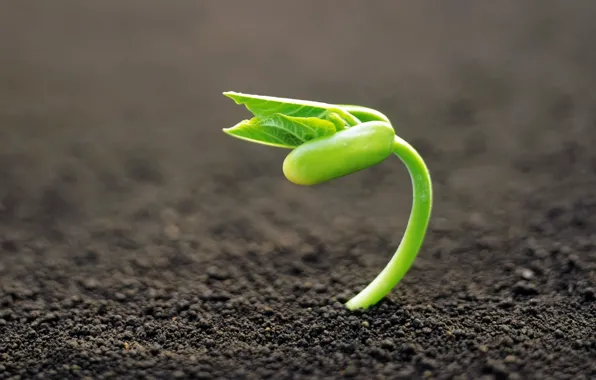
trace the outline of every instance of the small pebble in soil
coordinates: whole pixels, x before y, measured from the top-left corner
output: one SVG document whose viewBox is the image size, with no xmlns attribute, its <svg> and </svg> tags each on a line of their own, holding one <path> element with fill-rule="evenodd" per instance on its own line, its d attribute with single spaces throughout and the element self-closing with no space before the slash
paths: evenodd
<svg viewBox="0 0 596 380">
<path fill-rule="evenodd" d="M 534 277 L 534 273 L 532 270 L 525 268 L 521 268 L 516 272 L 525 280 L 530 280 Z"/>
</svg>

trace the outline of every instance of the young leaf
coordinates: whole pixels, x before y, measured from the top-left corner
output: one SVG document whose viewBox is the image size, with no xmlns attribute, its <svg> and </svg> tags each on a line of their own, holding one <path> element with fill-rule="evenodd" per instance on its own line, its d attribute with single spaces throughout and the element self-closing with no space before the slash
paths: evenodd
<svg viewBox="0 0 596 380">
<path fill-rule="evenodd" d="M 324 103 L 284 98 L 246 94 L 230 91 L 222 93 L 226 96 L 234 100 L 237 104 L 241 104 L 245 105 L 247 109 L 257 117 L 268 116 L 276 114 L 282 114 L 290 116 L 308 118 L 324 118 L 329 110 L 333 105 Z"/>
<path fill-rule="evenodd" d="M 224 132 L 234 137 L 253 142 L 271 146 L 292 149 L 306 142 L 316 138 L 334 134 L 337 130 L 333 122 L 313 117 L 296 117 L 279 114 L 274 114 L 269 116 L 257 117 L 243 121 L 230 128 L 223 129 Z"/>
<path fill-rule="evenodd" d="M 336 129 L 337 132 L 346 128 L 346 121 L 342 118 L 338 114 L 334 112 L 330 112 L 327 116 L 327 120 L 328 120 L 333 123 Z"/>
</svg>

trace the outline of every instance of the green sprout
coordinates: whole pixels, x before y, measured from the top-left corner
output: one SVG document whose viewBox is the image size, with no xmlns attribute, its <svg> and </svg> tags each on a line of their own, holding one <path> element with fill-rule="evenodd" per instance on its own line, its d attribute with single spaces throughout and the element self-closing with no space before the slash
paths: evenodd
<svg viewBox="0 0 596 380">
<path fill-rule="evenodd" d="M 399 282 L 411 267 L 423 243 L 431 215 L 432 205 L 432 187 L 430 174 L 424 160 L 412 146 L 396 135 L 389 119 L 380 112 L 366 107 L 351 105 L 338 105 L 301 100 L 246 94 L 235 92 L 224 92 L 225 96 L 246 107 L 254 116 L 249 120 L 244 120 L 230 128 L 223 128 L 224 132 L 236 138 L 256 143 L 292 150 L 283 161 L 283 173 L 289 181 L 299 185 L 315 185 L 365 169 L 380 163 L 393 153 L 405 164 L 411 177 L 413 189 L 413 203 L 406 230 L 395 254 L 380 274 L 365 288 L 345 304 L 349 310 L 366 309 L 383 299 Z"/>
</svg>

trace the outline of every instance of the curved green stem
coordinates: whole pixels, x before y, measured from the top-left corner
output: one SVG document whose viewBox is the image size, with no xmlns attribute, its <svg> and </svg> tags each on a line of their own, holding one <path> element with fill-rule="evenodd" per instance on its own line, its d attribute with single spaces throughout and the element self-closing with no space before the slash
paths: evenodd
<svg viewBox="0 0 596 380">
<path fill-rule="evenodd" d="M 399 246 L 393 257 L 381 273 L 362 291 L 346 303 L 347 308 L 351 310 L 368 307 L 375 304 L 385 297 L 399 282 L 408 271 L 413 263 L 423 243 L 431 215 L 433 198 L 431 177 L 425 162 L 416 150 L 400 137 L 396 136 L 394 142 L 394 152 L 407 167 L 412 181 L 413 189 L 413 203 L 407 227 Z"/>
</svg>

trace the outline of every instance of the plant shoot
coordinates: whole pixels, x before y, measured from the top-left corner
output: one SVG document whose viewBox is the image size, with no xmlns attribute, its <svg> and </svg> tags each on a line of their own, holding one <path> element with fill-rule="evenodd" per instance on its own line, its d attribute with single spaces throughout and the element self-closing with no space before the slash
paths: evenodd
<svg viewBox="0 0 596 380">
<path fill-rule="evenodd" d="M 234 137 L 252 142 L 291 150 L 284 160 L 282 168 L 285 177 L 295 184 L 308 186 L 319 184 L 360 171 L 378 164 L 393 154 L 399 157 L 408 170 L 412 181 L 413 191 L 413 203 L 407 227 L 397 250 L 387 265 L 371 283 L 346 303 L 348 310 L 366 309 L 382 300 L 400 281 L 409 270 L 422 246 L 430 219 L 433 199 L 431 177 L 424 160 L 412 146 L 395 134 L 395 130 L 387 117 L 378 111 L 366 107 L 351 105 L 339 105 L 301 100 L 246 94 L 234 92 L 224 92 L 225 96 L 246 107 L 255 116 L 248 120 L 244 120 L 230 128 L 223 128 L 224 132 Z"/>
</svg>

